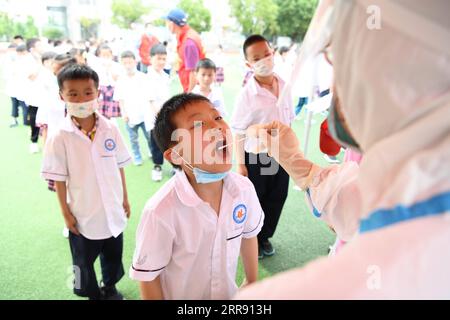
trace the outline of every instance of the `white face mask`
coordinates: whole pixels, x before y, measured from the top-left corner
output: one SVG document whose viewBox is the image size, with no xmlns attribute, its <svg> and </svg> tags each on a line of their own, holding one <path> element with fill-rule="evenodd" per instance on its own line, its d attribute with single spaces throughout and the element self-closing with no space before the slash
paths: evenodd
<svg viewBox="0 0 450 320">
<path fill-rule="evenodd" d="M 253 64 L 253 69 L 256 75 L 259 76 L 264 77 L 272 75 L 274 67 L 273 54 L 269 56 L 264 58 L 260 60 Z"/>
<path fill-rule="evenodd" d="M 66 103 L 67 109 L 68 114 L 77 118 L 86 118 L 92 115 L 98 108 L 98 103 L 97 99 L 95 99 L 90 101 L 82 103 L 76 103 L 68 102 Z"/>
</svg>

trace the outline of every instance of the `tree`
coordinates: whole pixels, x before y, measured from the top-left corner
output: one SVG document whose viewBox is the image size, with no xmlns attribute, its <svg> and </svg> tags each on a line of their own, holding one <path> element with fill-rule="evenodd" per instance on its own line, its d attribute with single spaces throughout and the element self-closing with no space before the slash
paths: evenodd
<svg viewBox="0 0 450 320">
<path fill-rule="evenodd" d="M 16 35 L 21 35 L 25 38 L 30 38 L 37 37 L 39 33 L 37 28 L 32 17 L 28 16 L 25 23 L 21 22 L 17 22 L 11 19 L 6 12 L 0 12 L 0 37 L 5 40 L 9 40 L 11 38 Z"/>
<path fill-rule="evenodd" d="M 297 41 L 302 40 L 306 33 L 317 6 L 318 0 L 275 0 L 279 8 L 277 21 L 279 26 L 280 35 L 291 37 L 293 41 Z"/>
<path fill-rule="evenodd" d="M 204 5 L 203 0 L 181 0 L 178 7 L 186 12 L 188 16 L 188 24 L 194 29 L 199 32 L 208 31 L 211 29 L 211 15 L 208 9 Z"/>
<path fill-rule="evenodd" d="M 91 38 L 97 38 L 98 34 L 98 28 L 101 21 L 100 19 L 96 18 L 81 17 L 80 20 L 81 31 L 82 37 L 83 39 L 87 40 Z"/>
<path fill-rule="evenodd" d="M 241 26 L 243 34 L 247 36 L 256 33 L 272 37 L 278 32 L 277 15 L 278 17 L 278 7 L 274 0 L 230 0 L 230 2 L 232 13 L 236 18 Z"/>
<path fill-rule="evenodd" d="M 132 23 L 140 22 L 142 17 L 150 11 L 150 8 L 142 4 L 141 0 L 113 0 L 111 9 L 113 13 L 112 22 L 120 27 L 125 29 L 129 29 Z"/>
<path fill-rule="evenodd" d="M 59 40 L 63 38 L 64 36 L 64 32 L 58 28 L 53 26 L 48 26 L 44 28 L 42 32 L 45 37 L 51 40 Z"/>
<path fill-rule="evenodd" d="M 8 14 L 4 12 L 0 12 L 0 37 L 4 39 L 9 40 L 9 39 L 14 32 L 14 28 L 13 21 L 9 18 Z"/>
<path fill-rule="evenodd" d="M 27 39 L 36 37 L 39 35 L 39 31 L 35 24 L 34 19 L 33 17 L 28 16 L 25 23 L 21 23 L 19 22 L 15 24 L 15 34 L 19 34 L 23 35 Z"/>
</svg>

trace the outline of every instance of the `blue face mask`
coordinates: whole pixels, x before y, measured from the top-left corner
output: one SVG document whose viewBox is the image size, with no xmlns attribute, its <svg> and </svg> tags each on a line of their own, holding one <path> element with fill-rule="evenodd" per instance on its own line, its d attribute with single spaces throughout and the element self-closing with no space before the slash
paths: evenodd
<svg viewBox="0 0 450 320">
<path fill-rule="evenodd" d="M 227 175 L 228 175 L 229 171 L 216 173 L 213 173 L 194 167 L 189 163 L 180 155 L 176 151 L 172 149 L 174 153 L 175 153 L 184 161 L 186 165 L 193 173 L 197 183 L 202 184 L 206 184 L 215 182 L 223 180 Z"/>
<path fill-rule="evenodd" d="M 229 171 L 217 173 L 213 173 L 202 170 L 198 168 L 193 168 L 193 173 L 197 183 L 202 184 L 206 184 L 215 182 L 223 180 L 227 175 L 228 175 Z"/>
<path fill-rule="evenodd" d="M 342 146 L 348 148 L 352 149 L 360 153 L 362 153 L 359 145 L 345 128 L 340 119 L 339 118 L 337 108 L 336 110 L 335 98 L 333 98 L 331 104 L 328 117 L 327 119 L 328 123 L 328 128 L 330 133 L 334 140 Z"/>
</svg>

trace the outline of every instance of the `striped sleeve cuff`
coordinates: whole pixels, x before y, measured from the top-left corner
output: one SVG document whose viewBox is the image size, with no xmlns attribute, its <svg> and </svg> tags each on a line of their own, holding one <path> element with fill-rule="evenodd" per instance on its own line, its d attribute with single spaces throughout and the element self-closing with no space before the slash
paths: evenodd
<svg viewBox="0 0 450 320">
<path fill-rule="evenodd" d="M 137 268 L 132 264 L 129 271 L 129 275 L 131 279 L 138 281 L 152 281 L 166 268 L 164 267 L 157 269 L 151 270 L 141 269 Z"/>
<path fill-rule="evenodd" d="M 50 180 L 62 182 L 67 181 L 68 177 L 68 175 L 64 174 L 50 172 L 46 172 L 45 171 L 41 172 L 41 177 L 46 180 Z"/>
</svg>

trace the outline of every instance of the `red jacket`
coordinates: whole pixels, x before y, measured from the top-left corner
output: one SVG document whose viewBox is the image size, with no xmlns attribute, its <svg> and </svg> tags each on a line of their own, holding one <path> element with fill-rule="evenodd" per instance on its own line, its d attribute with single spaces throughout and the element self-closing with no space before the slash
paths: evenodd
<svg viewBox="0 0 450 320">
<path fill-rule="evenodd" d="M 141 41 L 139 49 L 139 53 L 141 60 L 142 63 L 147 66 L 150 66 L 151 62 L 150 61 L 150 51 L 153 46 L 159 43 L 159 40 L 155 37 L 151 35 L 144 34 L 141 38 Z"/>
</svg>

